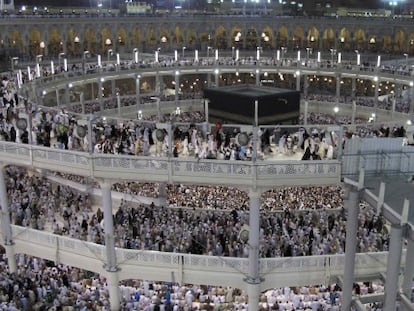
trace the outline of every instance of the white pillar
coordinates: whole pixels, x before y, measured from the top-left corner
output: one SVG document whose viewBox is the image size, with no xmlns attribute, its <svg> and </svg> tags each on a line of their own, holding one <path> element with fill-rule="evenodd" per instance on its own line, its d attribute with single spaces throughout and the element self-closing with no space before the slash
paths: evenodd
<svg viewBox="0 0 414 311">
<path fill-rule="evenodd" d="M 107 277 L 107 281 L 109 294 L 110 307 L 111 311 L 118 311 L 121 309 L 120 306 L 120 291 L 118 283 L 118 277 L 117 272 L 107 272 L 106 277 Z"/>
<path fill-rule="evenodd" d="M 356 100 L 353 100 L 352 103 L 352 111 L 351 124 L 355 124 L 356 114 L 357 105 L 356 104 Z"/>
<path fill-rule="evenodd" d="M 110 295 L 109 299 L 110 299 L 111 310 L 120 310 L 120 297 L 118 285 L 118 279 L 117 270 L 118 270 L 116 257 L 114 235 L 114 228 L 113 221 L 112 206 L 111 189 L 112 183 L 105 179 L 100 185 L 102 193 L 102 203 L 104 215 L 104 228 L 105 238 L 106 260 L 106 264 L 105 268 L 107 272 L 109 293 Z"/>
<path fill-rule="evenodd" d="M 255 78 L 256 86 L 260 86 L 260 70 L 258 69 L 256 69 L 256 73 Z"/>
<path fill-rule="evenodd" d="M 359 203 L 359 192 L 354 189 L 350 189 L 349 194 L 347 199 L 344 203 L 346 207 L 348 215 L 347 219 L 346 228 L 346 242 L 345 257 L 343 285 L 343 299 L 342 310 L 351 310 L 352 297 L 352 293 L 354 280 L 354 274 L 355 260 L 357 237 L 358 225 Z"/>
<path fill-rule="evenodd" d="M 100 106 L 100 111 L 103 112 L 105 108 L 104 109 L 103 96 L 103 83 L 104 79 L 105 78 L 101 77 L 98 80 L 98 99 Z"/>
<path fill-rule="evenodd" d="M 9 267 L 9 271 L 12 273 L 17 271 L 14 249 L 12 238 L 12 234 L 10 220 L 10 214 L 8 201 L 6 183 L 5 185 L 4 171 L 3 173 L 4 168 L 2 165 L 0 168 L 0 193 L 1 215 L 1 223 L 2 235 L 3 235 L 7 258 Z"/>
<path fill-rule="evenodd" d="M 307 119 L 308 111 L 308 107 L 309 105 L 308 100 L 305 100 L 304 103 L 304 120 L 303 120 L 305 127 L 307 124 Z"/>
<path fill-rule="evenodd" d="M 396 301 L 399 282 L 399 276 L 401 261 L 402 243 L 403 229 L 400 224 L 392 224 L 391 229 L 388 255 L 387 262 L 386 279 L 385 283 L 384 298 L 384 310 L 395 310 Z"/>
<path fill-rule="evenodd" d="M 160 205 L 166 207 L 167 199 L 167 184 L 165 183 L 160 183 L 159 186 L 159 201 Z"/>
<path fill-rule="evenodd" d="M 176 71 L 175 76 L 175 103 L 176 107 L 178 105 L 179 95 L 180 80 L 179 77 L 179 71 Z"/>
<path fill-rule="evenodd" d="M 261 282 L 259 274 L 259 244 L 260 222 L 260 193 L 256 191 L 250 190 L 249 195 L 250 203 L 249 220 L 249 276 L 245 279 L 247 283 L 248 303 L 248 311 L 258 311 L 258 306 L 260 294 L 260 284 Z"/>
<path fill-rule="evenodd" d="M 340 95 L 340 91 L 341 83 L 340 85 L 341 80 L 341 76 L 342 75 L 338 74 L 336 76 L 336 103 L 339 103 Z"/>
<path fill-rule="evenodd" d="M 296 73 L 296 91 L 300 91 L 300 77 L 301 79 L 300 74 L 300 73 L 298 70 Z"/>
<path fill-rule="evenodd" d="M 204 105 L 205 119 L 206 123 L 209 123 L 209 101 L 208 99 L 204 99 Z"/>
<path fill-rule="evenodd" d="M 137 75 L 136 80 L 136 111 L 140 110 L 140 82 L 141 76 L 139 75 Z"/>
<path fill-rule="evenodd" d="M 403 294 L 409 299 L 411 298 L 413 284 L 414 272 L 414 266 L 412 263 L 412 261 L 414 257 L 414 241 L 411 239 L 407 239 L 407 244 L 405 264 L 404 276 L 401 289 Z"/>
</svg>

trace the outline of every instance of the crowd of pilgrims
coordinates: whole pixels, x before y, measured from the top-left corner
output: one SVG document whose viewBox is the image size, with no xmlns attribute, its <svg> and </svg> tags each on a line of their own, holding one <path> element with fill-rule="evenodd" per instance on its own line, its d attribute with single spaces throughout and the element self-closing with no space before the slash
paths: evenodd
<svg viewBox="0 0 414 311">
<path fill-rule="evenodd" d="M 253 158 L 255 147 L 252 142 L 253 133 L 247 133 L 247 140 L 244 144 L 237 140 L 237 135 L 241 133 L 239 128 L 230 128 L 217 124 L 210 126 L 203 122 L 205 116 L 200 111 L 184 112 L 177 117 L 179 121 L 189 122 L 187 126 L 177 124 L 172 132 L 171 143 L 166 129 L 156 129 L 154 122 L 134 120 L 126 120 L 122 122 L 113 122 L 104 118 L 98 118 L 93 124 L 93 132 L 91 136 L 86 134 L 87 128 L 86 124 L 79 124 L 77 117 L 63 110 L 57 111 L 31 107 L 29 111 L 32 115 L 32 129 L 19 126 L 22 114 L 17 99 L 7 91 L 12 83 L 7 80 L 3 80 L 3 94 L 0 113 L 0 139 L 14 142 L 27 143 L 31 140 L 33 144 L 55 148 L 70 150 L 92 151 L 98 153 L 165 156 L 171 151 L 174 157 L 184 156 L 193 156 L 198 158 L 236 160 L 248 160 Z M 258 130 L 257 157 L 263 159 L 272 154 L 285 154 L 290 155 L 294 153 L 303 154 L 302 160 L 331 159 L 336 156 L 335 148 L 339 141 L 338 135 L 332 137 L 321 127 L 307 128 L 299 126 L 295 129 L 283 128 L 278 125 L 273 128 L 262 128 Z M 368 128 L 361 126 L 352 132 L 346 132 L 346 139 L 356 136 L 371 137 L 387 137 L 394 136 L 403 137 L 405 133 L 403 126 Z M 315 113 L 310 113 L 307 117 L 308 124 L 319 123 L 329 124 L 339 120 L 345 124 L 349 122 L 349 118 L 343 117 L 333 120 L 331 115 Z M 178 116 L 163 115 L 164 121 Z"/>
<path fill-rule="evenodd" d="M 238 237 L 241 228 L 248 223 L 248 195 L 233 188 L 168 185 L 166 206 L 147 206 L 134 202 L 122 201 L 113 214 L 117 247 L 224 256 L 247 257 L 247 247 Z M 345 248 L 345 212 L 340 187 L 290 187 L 274 189 L 261 196 L 260 257 L 300 256 L 343 253 Z M 97 243 L 104 243 L 103 214 L 100 208 L 95 206 L 89 196 L 66 186 L 53 183 L 46 178 L 19 168 L 6 167 L 9 202 L 13 223 Z M 108 293 L 104 277 L 84 277 L 79 269 L 51 263 L 44 260 L 17 254 L 18 274 L 8 274 L 4 257 L 0 264 L 0 310 L 7 310 L 73 310 L 109 310 Z M 2 140 L 29 143 L 30 135 L 34 144 L 70 150 L 89 150 L 91 143 L 95 152 L 146 154 L 150 145 L 156 144 L 150 132 L 156 130 L 130 121 L 119 124 L 96 124 L 92 142 L 87 141 L 87 136 L 78 135 L 77 120 L 66 111 L 33 110 L 33 127 L 30 134 L 27 129 L 19 129 L 16 124 L 19 113 L 14 84 L 4 78 L 1 87 L 0 135 Z M 134 280 L 124 283 L 120 286 L 123 310 L 156 310 L 162 307 L 168 310 L 246 310 L 247 302 L 246 293 L 234 289 L 160 284 Z M 340 288 L 319 286 L 313 288 L 275 289 L 262 294 L 260 310 L 339 310 L 339 302 L 334 295 Z M 388 249 L 388 234 L 382 217 L 362 201 L 358 233 L 358 252 L 382 251 Z M 130 183 L 113 185 L 113 191 L 156 197 L 157 185 Z M 403 136 L 403 128 L 385 129 L 369 129 L 362 127 L 352 134 L 366 137 Z M 308 123 L 349 123 L 349 118 L 310 113 L 307 119 Z M 194 141 L 190 135 L 180 135 L 180 155 L 186 155 L 186 144 L 196 143 L 202 132 L 199 128 Z M 185 122 L 199 123 L 205 119 L 202 113 L 192 112 L 179 115 Z M 368 292 L 382 291 L 381 286 L 370 284 L 360 284 Z M 71 176 L 75 181 L 85 183 L 82 177 Z M 210 137 L 201 137 L 208 146 Z M 321 142 L 324 137 L 318 131 L 317 135 Z M 200 156 L 204 150 L 192 153 Z M 167 120 L 176 116 L 162 116 Z M 229 141 L 224 132 L 223 141 Z M 360 291 L 359 284 L 354 290 Z M 381 310 L 374 306 L 371 310 Z"/>
<path fill-rule="evenodd" d="M 110 311 L 109 292 L 106 278 L 88 271 L 38 258 L 21 254 L 16 255 L 17 272 L 10 274 L 4 252 L 0 251 L 0 311 Z M 121 311 L 229 311 L 247 311 L 248 299 L 246 291 L 235 288 L 173 283 L 169 282 L 156 282 L 144 280 L 125 280 L 119 282 L 120 306 Z M 298 311 L 340 311 L 341 295 L 341 288 L 336 284 L 311 286 L 275 288 L 262 292 L 259 299 L 259 311 L 277 310 Z M 384 292 L 384 285 L 380 282 L 354 283 L 354 295 L 362 295 Z M 369 304 L 367 310 L 381 310 L 381 305 Z"/>
<path fill-rule="evenodd" d="M 144 205 L 140 203 L 122 200 L 114 212 L 114 233 L 116 245 L 123 248 L 151 250 L 221 256 L 248 257 L 248 246 L 238 239 L 244 225 L 248 225 L 248 198 L 246 194 L 235 189 L 215 186 L 210 187 L 190 186 L 168 186 L 166 206 Z M 346 218 L 340 186 L 328 187 L 295 187 L 279 188 L 266 192 L 261 196 L 260 255 L 264 257 L 277 257 L 300 256 L 343 253 L 345 248 L 345 228 Z M 30 173 L 22 169 L 10 166 L 6 170 L 10 210 L 14 224 L 42 230 L 50 230 L 56 233 L 87 241 L 104 244 L 103 213 L 99 206 L 94 205 L 87 193 L 82 193 L 69 187 L 51 182 L 45 177 Z M 388 233 L 382 217 L 376 215 L 376 211 L 361 201 L 361 210 L 358 233 L 359 243 L 357 247 L 359 252 L 383 251 L 388 249 Z M 131 187 L 118 184 L 113 187 L 118 191 Z M 157 189 L 149 184 L 143 184 L 144 189 Z M 140 184 L 134 186 L 139 189 Z"/>
<path fill-rule="evenodd" d="M 247 195 L 232 188 L 186 186 L 168 186 L 167 197 L 168 206 L 145 206 L 136 202 L 121 201 L 114 209 L 114 220 L 116 243 L 118 247 L 223 256 L 247 257 L 248 249 L 238 237 L 241 227 L 248 222 Z M 263 194 L 261 199 L 260 257 L 295 256 L 344 253 L 346 210 L 345 212 L 340 187 L 297 187 L 277 188 Z M 5 257 L 0 262 L 0 310 L 109 310 L 108 290 L 105 277 L 93 274 L 60 264 L 19 254 L 16 258 L 19 271 L 15 274 L 8 273 Z M 99 207 L 93 204 L 88 195 L 61 184 L 57 184 L 38 174 L 21 168 L 9 166 L 5 169 L 10 208 L 13 223 L 41 230 L 52 230 L 56 233 L 104 244 L 103 215 Z M 120 282 L 122 310 L 171 310 L 175 311 L 198 310 L 247 310 L 247 293 L 233 288 L 149 282 L 144 280 L 129 280 Z M 341 298 L 341 289 L 336 284 L 308 287 L 269 289 L 261 294 L 259 310 L 340 310 Z M 387 250 L 388 235 L 383 218 L 362 201 L 359 222 L 357 251 L 362 252 Z M 137 195 L 142 196 L 159 192 L 159 184 L 114 184 L 113 191 L 127 191 L 132 187 Z M 246 203 L 239 208 L 235 205 L 204 206 L 200 204 L 200 197 L 216 197 L 219 201 L 232 202 L 241 197 Z M 383 285 L 376 283 L 359 283 L 354 286 L 355 294 L 383 293 Z M 179 208 L 179 203 L 188 201 L 194 203 L 192 207 Z M 78 182 L 83 180 L 78 176 L 68 175 L 64 178 Z M 380 305 L 374 305 L 367 310 L 381 310 Z"/>
</svg>

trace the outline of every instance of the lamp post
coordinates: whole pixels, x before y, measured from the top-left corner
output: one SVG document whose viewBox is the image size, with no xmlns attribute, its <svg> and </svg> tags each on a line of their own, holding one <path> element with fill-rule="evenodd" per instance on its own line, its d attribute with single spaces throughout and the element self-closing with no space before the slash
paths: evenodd
<svg viewBox="0 0 414 311">
<path fill-rule="evenodd" d="M 108 49 L 107 52 L 107 60 L 109 63 L 110 59 L 110 58 L 113 54 L 113 50 L 112 49 Z"/>
<path fill-rule="evenodd" d="M 150 97 L 151 100 L 155 100 L 156 101 L 157 117 L 157 122 L 160 122 L 161 118 L 160 103 L 160 98 L 158 97 L 152 96 L 154 97 Z"/>
<path fill-rule="evenodd" d="M 40 75 L 40 63 L 41 63 L 43 59 L 43 55 L 39 54 L 41 55 L 37 55 L 36 58 L 36 77 L 38 77 L 39 79 Z"/>
<path fill-rule="evenodd" d="M 334 109 L 334 120 L 336 124 L 337 122 L 337 115 L 339 111 L 339 107 L 337 106 L 335 106 Z"/>
<path fill-rule="evenodd" d="M 59 53 L 58 56 L 58 62 L 59 70 L 61 70 L 61 59 L 65 58 L 65 53 Z"/>
<path fill-rule="evenodd" d="M 281 59 L 283 60 L 287 51 L 287 47 L 281 47 Z"/>
<path fill-rule="evenodd" d="M 407 70 L 408 68 L 408 53 L 406 53 L 402 54 L 405 56 L 405 64 Z"/>
<path fill-rule="evenodd" d="M 15 66 L 16 64 L 17 66 L 18 62 L 19 58 L 17 57 L 12 57 L 11 60 L 11 71 L 14 72 Z"/>
<path fill-rule="evenodd" d="M 336 54 L 336 49 L 332 49 L 332 48 L 330 49 L 331 55 L 331 66 L 333 66 L 334 62 L 334 57 Z"/>
<path fill-rule="evenodd" d="M 355 52 L 357 55 L 357 66 L 360 66 L 361 64 L 361 58 L 360 54 L 358 50 L 355 50 Z"/>
<path fill-rule="evenodd" d="M 309 60 L 310 54 L 312 52 L 312 48 L 311 47 L 307 47 L 306 49 L 307 53 L 307 60 Z"/>
<path fill-rule="evenodd" d="M 133 51 L 133 60 L 135 64 L 137 64 L 139 60 L 139 56 L 138 52 L 139 53 L 137 48 L 134 48 Z"/>
<path fill-rule="evenodd" d="M 207 46 L 207 56 L 206 54 L 207 58 L 209 58 L 210 50 L 212 50 L 212 47 L 211 46 Z"/>
<path fill-rule="evenodd" d="M 74 49 L 73 54 L 76 56 L 78 56 L 80 52 L 80 38 L 77 36 L 75 36 L 74 41 Z"/>
<path fill-rule="evenodd" d="M 86 72 L 86 59 L 90 53 L 89 51 L 84 51 L 82 57 L 82 71 L 84 75 Z"/>
<path fill-rule="evenodd" d="M 185 56 L 185 52 L 186 48 L 184 45 L 182 48 L 182 58 L 186 57 Z"/>
</svg>

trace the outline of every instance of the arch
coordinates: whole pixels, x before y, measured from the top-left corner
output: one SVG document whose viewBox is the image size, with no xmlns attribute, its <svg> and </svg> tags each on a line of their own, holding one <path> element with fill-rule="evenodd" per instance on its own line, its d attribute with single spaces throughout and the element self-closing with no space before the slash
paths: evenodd
<svg viewBox="0 0 414 311">
<path fill-rule="evenodd" d="M 248 49 L 256 49 L 258 45 L 258 41 L 259 35 L 256 29 L 254 28 L 248 28 L 245 38 L 245 47 Z"/>
<path fill-rule="evenodd" d="M 274 33 L 272 28 L 268 26 L 266 26 L 262 31 L 260 37 L 260 43 L 262 48 L 265 49 L 272 49 L 275 47 L 274 38 Z"/>
<path fill-rule="evenodd" d="M 242 28 L 238 26 L 234 26 L 231 31 L 230 33 L 231 37 L 231 39 L 230 41 L 233 47 L 234 46 L 236 48 L 242 48 L 244 44 L 244 35 L 242 32 Z"/>
<path fill-rule="evenodd" d="M 146 41 L 145 39 L 146 44 L 145 48 L 154 49 L 155 49 L 158 42 L 158 40 L 156 32 L 154 27 L 151 26 L 147 28 L 146 37 Z"/>
<path fill-rule="evenodd" d="M 335 33 L 333 29 L 331 28 L 327 28 L 323 33 L 323 39 L 322 44 L 324 49 L 328 49 L 335 48 Z"/>
<path fill-rule="evenodd" d="M 113 36 L 111 30 L 107 27 L 106 27 L 102 29 L 101 34 L 101 40 L 99 43 L 99 50 L 102 52 L 107 50 L 113 47 Z"/>
<path fill-rule="evenodd" d="M 79 37 L 79 35 L 77 31 L 74 29 L 72 28 L 67 31 L 67 38 L 66 42 L 67 52 L 70 56 L 79 56 L 81 53 L 81 47 L 79 47 L 80 43 L 76 43 L 75 40 L 76 37 Z"/>
<path fill-rule="evenodd" d="M 379 37 L 375 35 L 369 35 L 368 38 L 367 42 L 368 46 L 368 50 L 371 52 L 376 52 L 378 51 L 378 47 L 381 46 L 381 42 L 380 37 Z"/>
<path fill-rule="evenodd" d="M 140 28 L 136 27 L 131 32 L 131 34 L 130 39 L 132 48 L 139 47 L 141 47 L 143 35 Z"/>
<path fill-rule="evenodd" d="M 403 30 L 399 30 L 395 33 L 394 40 L 394 51 L 397 52 L 403 52 L 405 51 L 406 43 L 406 36 L 404 31 Z"/>
<path fill-rule="evenodd" d="M 16 30 L 12 30 L 9 35 L 9 44 L 8 44 L 11 49 L 16 49 L 20 52 L 23 53 L 24 51 L 24 42 L 20 31 Z"/>
<path fill-rule="evenodd" d="M 126 31 L 124 27 L 120 27 L 117 32 L 117 45 L 121 47 L 122 46 L 127 46 L 129 45 L 127 32 Z"/>
<path fill-rule="evenodd" d="M 407 52 L 410 54 L 414 54 L 414 31 L 410 36 L 408 42 Z"/>
<path fill-rule="evenodd" d="M 47 54 L 50 55 L 56 56 L 61 52 L 63 52 L 63 41 L 62 36 L 58 28 L 53 27 L 55 28 L 50 29 L 49 32 L 49 36 L 48 34 L 49 39 L 47 47 Z"/>
<path fill-rule="evenodd" d="M 277 43 L 276 43 L 278 48 L 282 47 L 286 47 L 288 43 L 289 37 L 289 32 L 286 26 L 281 26 L 278 31 L 276 39 Z"/>
<path fill-rule="evenodd" d="M 188 27 L 185 40 L 186 44 L 192 48 L 196 48 L 197 42 L 197 36 L 194 27 Z"/>
<path fill-rule="evenodd" d="M 355 47 L 357 50 L 361 50 L 365 49 L 366 43 L 366 37 L 365 32 L 361 29 L 357 29 L 354 34 L 354 37 Z"/>
<path fill-rule="evenodd" d="M 391 51 L 392 51 L 393 46 L 392 44 L 392 40 L 391 36 L 387 35 L 384 35 L 382 39 L 382 50 L 386 52 L 387 53 Z"/>
<path fill-rule="evenodd" d="M 39 54 L 40 54 L 40 48 L 41 36 L 40 31 L 36 28 L 34 29 L 32 29 L 29 34 L 29 53 L 31 56 L 35 56 Z"/>
<path fill-rule="evenodd" d="M 160 46 L 163 51 L 166 51 L 170 49 L 169 45 L 171 44 L 171 38 L 169 29 L 167 25 L 162 25 L 161 29 L 160 30 L 160 35 L 159 42 Z"/>
<path fill-rule="evenodd" d="M 338 40 L 339 44 L 339 50 L 342 51 L 350 51 L 352 48 L 352 40 L 350 32 L 347 28 L 342 28 L 339 32 L 339 36 Z"/>
<path fill-rule="evenodd" d="M 97 53 L 98 51 L 98 36 L 97 32 L 93 29 L 88 27 L 85 31 L 84 36 L 83 44 L 84 50 L 87 50 L 91 52 L 92 53 Z"/>
<path fill-rule="evenodd" d="M 302 27 L 298 26 L 296 26 L 293 32 L 292 39 L 292 48 L 295 49 L 301 49 L 302 47 L 305 36 Z"/>
<path fill-rule="evenodd" d="M 219 49 L 226 49 L 227 47 L 227 32 L 225 27 L 221 25 L 222 26 L 217 27 L 215 33 L 215 39 L 216 47 Z"/>
<path fill-rule="evenodd" d="M 180 27 L 181 26 L 175 26 L 173 30 L 173 43 L 179 45 L 177 44 L 182 44 L 184 41 L 184 39 L 182 31 Z"/>
<path fill-rule="evenodd" d="M 315 27 L 311 27 L 308 32 L 307 38 L 307 42 L 308 46 L 306 47 L 309 47 L 313 49 L 315 49 L 319 47 L 319 39 L 320 41 L 319 34 L 319 30 Z"/>
</svg>

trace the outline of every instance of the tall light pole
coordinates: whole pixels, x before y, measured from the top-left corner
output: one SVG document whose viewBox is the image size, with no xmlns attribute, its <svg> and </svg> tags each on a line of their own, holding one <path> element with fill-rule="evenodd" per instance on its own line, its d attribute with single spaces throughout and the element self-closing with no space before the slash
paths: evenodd
<svg viewBox="0 0 414 311">
<path fill-rule="evenodd" d="M 184 45 L 182 48 L 182 58 L 186 57 L 185 56 L 185 52 L 186 48 Z"/>
<path fill-rule="evenodd" d="M 18 62 L 19 58 L 17 57 L 12 57 L 11 60 L 11 71 L 14 72 L 15 66 L 16 64 L 17 66 Z"/>
<path fill-rule="evenodd" d="M 86 72 L 86 59 L 90 53 L 89 51 L 84 51 L 82 57 L 82 69 L 84 75 Z"/>
<path fill-rule="evenodd" d="M 135 64 L 137 64 L 139 60 L 139 56 L 138 52 L 139 53 L 137 48 L 134 48 L 133 51 L 133 60 Z"/>
</svg>

